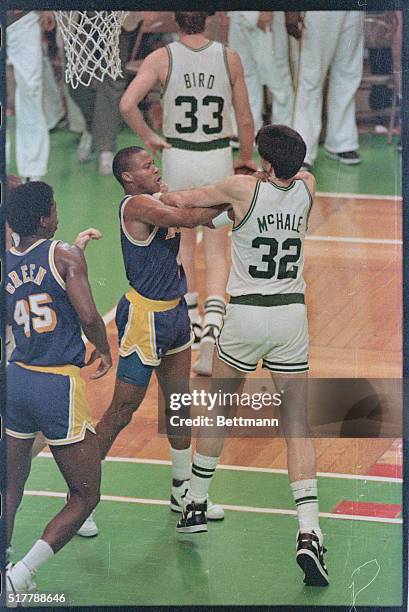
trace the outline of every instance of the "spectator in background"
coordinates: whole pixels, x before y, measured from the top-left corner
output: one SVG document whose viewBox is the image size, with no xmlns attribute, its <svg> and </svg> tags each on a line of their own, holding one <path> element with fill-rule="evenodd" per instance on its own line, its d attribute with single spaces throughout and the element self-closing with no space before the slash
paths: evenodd
<svg viewBox="0 0 409 612">
<path fill-rule="evenodd" d="M 131 13 L 127 18 L 123 26 L 119 39 L 119 48 L 120 52 L 122 76 L 115 80 L 107 76 L 102 83 L 95 78 L 88 87 L 80 84 L 76 89 L 69 87 L 69 93 L 72 99 L 79 107 L 85 120 L 85 129 L 82 134 L 77 151 L 78 160 L 82 163 L 88 162 L 91 158 L 93 150 L 98 154 L 98 167 L 99 175 L 112 175 L 112 165 L 117 137 L 122 123 L 122 119 L 119 109 L 119 103 L 127 85 L 125 66 L 129 56 L 134 38 L 134 32 L 140 20 L 140 13 Z"/>
<path fill-rule="evenodd" d="M 266 85 L 272 94 L 273 102 L 272 120 L 276 123 L 290 125 L 291 121 L 292 99 L 292 85 L 290 75 L 286 65 L 287 44 L 282 14 L 277 13 L 277 27 L 274 23 L 276 15 L 269 11 L 231 11 L 229 15 L 230 19 L 228 36 L 229 46 L 240 55 L 244 70 L 244 75 L 249 95 L 249 99 L 254 121 L 255 133 L 262 127 L 263 121 L 262 115 L 264 98 L 263 93 L 263 86 Z M 281 24 L 281 35 L 278 42 L 274 41 L 272 31 L 274 32 L 274 38 L 279 35 L 280 26 Z M 280 49 L 281 45 L 285 45 L 285 49 Z M 235 137 L 232 144 L 238 141 Z M 237 135 L 237 126 L 235 131 Z"/>
<path fill-rule="evenodd" d="M 361 159 L 358 152 L 358 132 L 355 117 L 355 95 L 362 77 L 363 61 L 363 25 L 364 13 L 357 11 L 308 11 L 303 15 L 299 12 L 286 12 L 286 24 L 288 33 L 297 39 L 302 39 L 300 46 L 298 84 L 295 94 L 294 119 L 292 127 L 301 134 L 307 145 L 307 152 L 304 164 L 305 169 L 311 169 L 317 156 L 319 138 L 320 134 L 324 84 L 327 73 L 330 71 L 327 104 L 327 129 L 325 143 L 327 157 L 349 165 L 361 163 Z"/>
<path fill-rule="evenodd" d="M 49 152 L 49 137 L 47 121 L 43 106 L 43 54 L 41 36 L 41 29 L 48 31 L 56 26 L 52 11 L 41 12 L 16 10 L 7 12 L 7 56 L 14 69 L 16 85 L 15 102 L 16 124 L 16 157 L 18 174 L 25 180 L 40 180 L 47 172 Z"/>
</svg>

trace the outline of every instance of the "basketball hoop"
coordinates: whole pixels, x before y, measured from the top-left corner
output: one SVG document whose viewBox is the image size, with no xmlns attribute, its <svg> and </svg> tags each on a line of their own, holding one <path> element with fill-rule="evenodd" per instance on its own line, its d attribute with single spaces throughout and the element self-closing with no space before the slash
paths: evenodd
<svg viewBox="0 0 409 612">
<path fill-rule="evenodd" d="M 119 51 L 119 37 L 122 25 L 128 13 L 127 11 L 56 11 L 55 14 L 63 39 L 66 57 L 65 80 L 75 89 L 81 84 L 88 87 L 94 77 L 102 82 L 107 75 L 115 80 L 122 75 Z"/>
</svg>

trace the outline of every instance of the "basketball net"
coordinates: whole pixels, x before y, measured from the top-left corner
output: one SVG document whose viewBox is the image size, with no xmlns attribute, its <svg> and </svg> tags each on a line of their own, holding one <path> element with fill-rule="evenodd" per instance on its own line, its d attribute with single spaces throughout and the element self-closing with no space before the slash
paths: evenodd
<svg viewBox="0 0 409 612">
<path fill-rule="evenodd" d="M 127 11 L 56 11 L 55 15 L 63 38 L 66 58 L 65 79 L 75 90 L 80 83 L 87 87 L 94 78 L 102 82 L 107 75 L 115 80 L 122 75 L 119 51 L 119 37 L 122 25 L 128 13 Z"/>
</svg>

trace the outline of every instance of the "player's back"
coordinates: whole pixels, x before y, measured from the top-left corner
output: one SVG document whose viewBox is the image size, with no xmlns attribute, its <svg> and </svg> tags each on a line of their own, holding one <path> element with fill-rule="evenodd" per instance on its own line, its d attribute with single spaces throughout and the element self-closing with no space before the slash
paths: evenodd
<svg viewBox="0 0 409 612">
<path fill-rule="evenodd" d="M 120 207 L 121 235 L 121 243 L 124 262 L 127 278 L 131 286 L 141 295 L 149 299 L 165 301 L 181 297 L 186 293 L 187 287 L 185 274 L 178 255 L 180 240 L 180 233 L 172 229 L 152 226 L 149 237 L 143 241 L 139 241 L 133 238 L 126 229 L 124 219 L 124 207 L 131 196 L 126 196 L 122 201 Z"/>
<path fill-rule="evenodd" d="M 172 140 L 196 143 L 203 143 L 203 150 L 206 150 L 206 144 L 212 141 L 230 138 L 232 131 L 231 115 L 232 103 L 232 90 L 228 64 L 226 48 L 222 43 L 210 41 L 203 47 L 196 49 L 190 47 L 179 41 L 175 41 L 166 47 L 169 58 L 169 69 L 162 95 L 162 100 L 164 117 L 163 124 L 163 133 L 172 145 Z M 175 142 L 176 146 L 180 146 L 181 142 Z"/>
<path fill-rule="evenodd" d="M 292 294 L 301 296 L 305 288 L 305 283 L 302 275 L 304 262 L 303 248 L 312 200 L 304 181 L 298 180 L 293 182 L 286 188 L 271 182 L 258 181 L 249 210 L 241 222 L 233 228 L 232 239 L 232 267 L 226 291 L 232 296 L 237 296 L 253 294 L 262 295 Z"/>
<path fill-rule="evenodd" d="M 10 362 L 19 362 L 33 366 L 55 366 L 72 364 L 80 367 L 84 366 L 85 347 L 81 337 L 81 327 L 79 318 L 67 296 L 64 282 L 57 269 L 54 258 L 57 241 L 41 239 L 22 253 L 13 247 L 6 253 L 6 264 L 5 285 L 7 300 L 7 323 L 11 325 L 15 343 L 15 348 L 10 358 Z"/>
</svg>

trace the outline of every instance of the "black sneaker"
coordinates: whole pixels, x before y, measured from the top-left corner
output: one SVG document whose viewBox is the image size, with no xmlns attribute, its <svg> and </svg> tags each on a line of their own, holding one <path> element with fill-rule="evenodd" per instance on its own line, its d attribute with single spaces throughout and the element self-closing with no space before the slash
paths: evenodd
<svg viewBox="0 0 409 612">
<path fill-rule="evenodd" d="M 299 532 L 297 537 L 296 558 L 297 562 L 304 572 L 304 582 L 306 586 L 320 586 L 324 587 L 329 585 L 328 572 L 324 560 L 325 547 L 321 547 L 318 536 L 313 532 Z"/>
<path fill-rule="evenodd" d="M 207 501 L 199 504 L 191 500 L 183 510 L 182 515 L 177 524 L 176 531 L 180 533 L 195 533 L 206 532 L 208 531 L 206 514 L 207 508 Z"/>
<path fill-rule="evenodd" d="M 354 165 L 358 164 L 362 162 L 362 160 L 357 151 L 352 151 L 337 153 L 331 152 L 326 149 L 326 157 L 332 159 L 337 160 L 342 163 L 348 165 Z"/>
</svg>

